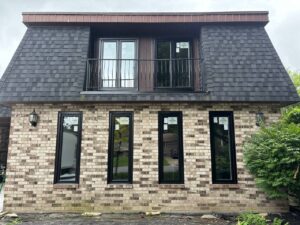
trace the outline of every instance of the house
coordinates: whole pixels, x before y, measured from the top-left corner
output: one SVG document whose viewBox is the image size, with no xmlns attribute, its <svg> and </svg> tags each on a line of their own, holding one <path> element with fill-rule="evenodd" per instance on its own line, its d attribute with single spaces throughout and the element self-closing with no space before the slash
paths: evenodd
<svg viewBox="0 0 300 225">
<path fill-rule="evenodd" d="M 288 210 L 287 200 L 271 200 L 255 184 L 254 179 L 245 168 L 242 148 L 245 138 L 259 129 L 260 122 L 271 123 L 279 119 L 281 107 L 299 102 L 299 97 L 264 28 L 268 21 L 268 12 L 211 12 L 207 13 L 23 13 L 23 22 L 28 28 L 1 80 L 0 95 L 1 103 L 11 107 L 11 121 L 7 168 L 7 182 L 5 188 L 5 210 L 19 212 L 89 211 L 120 212 L 160 211 L 165 212 L 229 212 L 252 211 L 283 212 Z"/>
</svg>

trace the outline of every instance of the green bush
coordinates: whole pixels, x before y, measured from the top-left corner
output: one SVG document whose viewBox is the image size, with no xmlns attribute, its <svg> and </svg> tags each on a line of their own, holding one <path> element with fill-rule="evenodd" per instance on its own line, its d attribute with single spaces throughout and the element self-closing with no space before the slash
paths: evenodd
<svg viewBox="0 0 300 225">
<path fill-rule="evenodd" d="M 288 110 L 284 115 L 284 121 L 287 123 L 294 123 L 299 125 L 300 123 L 300 106 L 296 106 L 298 107 L 294 107 L 289 109 Z"/>
<path fill-rule="evenodd" d="M 248 213 L 242 213 L 238 218 L 238 225 L 267 225 L 267 223 L 266 219 L 258 214 Z"/>
<path fill-rule="evenodd" d="M 267 219 L 258 214 L 250 213 L 244 213 L 239 216 L 238 217 L 238 221 L 237 225 L 268 225 Z M 283 224 L 283 220 L 282 220 L 278 218 L 274 218 L 274 219 L 271 225 L 284 225 L 288 225 L 288 223 L 285 223 Z"/>
<path fill-rule="evenodd" d="M 300 199 L 300 178 L 299 174 L 300 154 L 300 125 L 293 123 L 279 122 L 268 127 L 263 127 L 255 134 L 250 137 L 246 142 L 244 146 L 244 153 L 246 166 L 255 177 L 258 186 L 262 188 L 271 198 L 286 198 L 289 194 L 294 196 L 298 199 Z"/>
</svg>

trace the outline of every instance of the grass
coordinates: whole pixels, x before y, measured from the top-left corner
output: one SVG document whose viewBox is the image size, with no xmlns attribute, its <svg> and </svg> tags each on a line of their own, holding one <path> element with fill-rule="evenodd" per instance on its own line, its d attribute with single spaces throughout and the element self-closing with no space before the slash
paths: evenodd
<svg viewBox="0 0 300 225">
<path fill-rule="evenodd" d="M 22 223 L 22 220 L 19 218 L 15 218 L 17 219 L 14 219 L 6 224 L 7 225 L 17 225 Z"/>
</svg>

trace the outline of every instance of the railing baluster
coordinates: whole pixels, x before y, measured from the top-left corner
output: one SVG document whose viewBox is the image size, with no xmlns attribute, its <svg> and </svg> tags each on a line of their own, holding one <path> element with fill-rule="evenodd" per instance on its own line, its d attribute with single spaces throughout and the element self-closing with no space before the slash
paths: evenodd
<svg viewBox="0 0 300 225">
<path fill-rule="evenodd" d="M 86 91 L 116 88 L 129 88 L 136 87 L 138 76 L 143 76 L 145 87 L 151 86 L 149 73 L 155 72 L 153 77 L 155 86 L 158 88 L 192 88 L 192 81 L 193 73 L 199 71 L 197 59 L 182 59 L 162 59 L 148 60 L 126 59 L 88 59 L 86 63 L 86 82 L 84 87 Z M 119 72 L 119 76 L 115 74 Z M 117 81 L 117 77 L 120 79 Z M 119 67 L 117 68 L 118 63 Z"/>
</svg>

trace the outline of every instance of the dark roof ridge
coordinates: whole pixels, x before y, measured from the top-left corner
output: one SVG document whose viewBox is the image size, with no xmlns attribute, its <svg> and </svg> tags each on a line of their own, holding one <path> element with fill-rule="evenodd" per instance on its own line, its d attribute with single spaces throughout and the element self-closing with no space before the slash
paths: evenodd
<svg viewBox="0 0 300 225">
<path fill-rule="evenodd" d="M 174 12 L 165 12 L 167 11 L 161 12 L 133 12 L 135 11 L 127 12 L 48 12 L 44 11 L 46 12 L 23 12 L 22 15 L 28 15 L 32 14 L 41 15 L 46 15 L 50 14 L 57 15 L 214 15 L 218 14 L 216 15 L 241 14 L 269 14 L 269 12 L 267 11 L 221 11 L 201 12 L 190 12 Z"/>
</svg>

